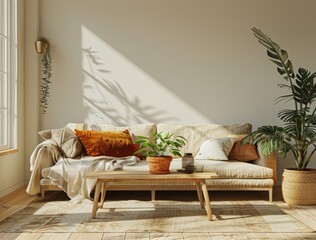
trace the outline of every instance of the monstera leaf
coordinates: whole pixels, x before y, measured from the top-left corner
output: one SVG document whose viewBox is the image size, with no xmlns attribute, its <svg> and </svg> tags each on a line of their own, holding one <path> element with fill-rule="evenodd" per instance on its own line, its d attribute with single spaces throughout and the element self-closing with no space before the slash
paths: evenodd
<svg viewBox="0 0 316 240">
<path fill-rule="evenodd" d="M 314 82 L 314 78 L 316 77 L 315 73 L 312 74 L 311 72 L 303 68 L 299 68 L 297 73 L 296 76 L 294 90 L 293 94 L 296 101 L 305 105 L 310 104 L 316 99 L 316 85 Z"/>
</svg>

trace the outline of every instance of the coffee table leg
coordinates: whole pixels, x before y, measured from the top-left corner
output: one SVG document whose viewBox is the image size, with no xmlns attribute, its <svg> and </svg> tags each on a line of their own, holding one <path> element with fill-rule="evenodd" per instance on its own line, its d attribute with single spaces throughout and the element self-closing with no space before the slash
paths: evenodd
<svg viewBox="0 0 316 240">
<path fill-rule="evenodd" d="M 205 203 L 205 207 L 207 214 L 208 220 L 212 220 L 212 213 L 210 205 L 210 200 L 207 188 L 205 181 L 203 181 L 202 184 L 202 189 L 204 197 Z"/>
<path fill-rule="evenodd" d="M 156 194 L 155 196 L 156 190 L 151 190 L 151 201 L 155 201 L 156 197 L 155 198 Z"/>
<path fill-rule="evenodd" d="M 92 219 L 96 218 L 96 214 L 98 207 L 99 198 L 101 189 L 101 184 L 102 186 L 101 180 L 97 180 L 96 187 L 95 191 L 93 204 L 92 215 Z"/>
<path fill-rule="evenodd" d="M 101 190 L 101 197 L 100 208 L 103 208 L 104 203 L 105 199 L 106 192 L 107 188 L 107 182 L 102 181 Z"/>
<path fill-rule="evenodd" d="M 200 182 L 196 182 L 195 185 L 197 192 L 198 197 L 200 204 L 201 208 L 204 208 L 204 202 L 202 193 L 201 186 Z"/>
</svg>

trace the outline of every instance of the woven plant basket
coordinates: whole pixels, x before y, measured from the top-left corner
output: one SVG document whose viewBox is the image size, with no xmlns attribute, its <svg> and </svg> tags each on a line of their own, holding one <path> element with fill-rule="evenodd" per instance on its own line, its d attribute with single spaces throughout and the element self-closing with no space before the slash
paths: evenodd
<svg viewBox="0 0 316 240">
<path fill-rule="evenodd" d="M 151 175 L 152 174 L 166 174 L 170 173 L 169 167 L 172 160 L 172 157 L 170 156 L 165 156 L 161 157 L 147 157 L 146 160 L 148 163 Z"/>
<path fill-rule="evenodd" d="M 316 196 L 315 192 L 316 186 L 316 169 L 299 170 L 295 169 L 285 169 L 283 174 L 282 181 L 282 190 L 283 198 L 285 202 L 291 205 L 316 205 Z"/>
</svg>

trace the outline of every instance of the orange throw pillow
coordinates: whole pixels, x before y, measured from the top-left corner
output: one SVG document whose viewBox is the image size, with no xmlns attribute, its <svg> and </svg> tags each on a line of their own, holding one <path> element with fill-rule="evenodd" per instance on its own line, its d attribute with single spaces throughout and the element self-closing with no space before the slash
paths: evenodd
<svg viewBox="0 0 316 240">
<path fill-rule="evenodd" d="M 237 160 L 246 162 L 251 161 L 258 159 L 259 159 L 259 157 L 255 146 L 250 144 L 241 144 L 241 140 L 239 140 L 235 142 L 228 156 L 228 159 L 233 160 Z"/>
<path fill-rule="evenodd" d="M 87 154 L 91 156 L 103 156 L 101 155 L 116 157 L 121 157 L 132 156 L 138 150 L 137 146 L 133 143 L 130 135 L 128 130 L 120 131 L 105 131 L 83 130 L 79 130 L 75 129 L 75 132 L 78 137 L 83 145 L 85 149 Z"/>
</svg>

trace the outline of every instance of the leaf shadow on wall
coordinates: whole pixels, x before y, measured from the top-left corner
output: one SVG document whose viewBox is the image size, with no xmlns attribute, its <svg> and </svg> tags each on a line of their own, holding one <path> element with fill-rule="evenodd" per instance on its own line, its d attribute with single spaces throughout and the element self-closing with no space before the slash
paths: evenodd
<svg viewBox="0 0 316 240">
<path fill-rule="evenodd" d="M 166 111 L 158 109 L 154 106 L 143 103 L 141 99 L 137 96 L 129 96 L 119 82 L 110 79 L 112 72 L 102 61 L 97 52 L 92 49 L 92 47 L 81 48 L 86 62 L 87 67 L 82 69 L 85 79 L 83 89 L 84 87 L 84 103 L 88 109 L 88 117 L 87 121 L 93 123 L 110 123 L 118 125 L 125 125 L 136 124 L 146 122 L 161 122 L 180 121 L 177 117 L 172 116 Z"/>
</svg>

